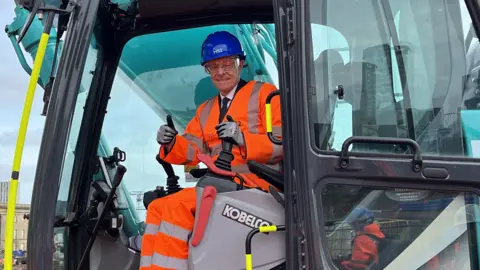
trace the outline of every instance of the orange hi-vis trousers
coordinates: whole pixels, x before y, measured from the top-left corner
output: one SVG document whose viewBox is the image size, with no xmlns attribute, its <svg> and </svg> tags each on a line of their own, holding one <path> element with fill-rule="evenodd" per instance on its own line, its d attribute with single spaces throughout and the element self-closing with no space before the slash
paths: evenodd
<svg viewBox="0 0 480 270">
<path fill-rule="evenodd" d="M 196 188 L 185 188 L 177 193 L 152 201 L 147 209 L 146 228 L 142 241 L 140 270 L 177 269 L 188 269 L 188 241 L 194 226 L 196 206 Z M 245 186 L 260 188 L 268 192 L 269 184 L 265 181 L 249 171 L 246 160 L 253 160 L 277 169 L 283 156 L 282 147 L 274 144 L 270 141 L 266 133 L 266 117 L 265 104 L 266 98 L 272 91 L 276 90 L 275 86 L 267 83 L 250 81 L 236 91 L 227 112 L 238 124 L 244 136 L 245 146 L 243 150 L 236 146 L 231 150 L 234 157 L 232 164 L 232 171 L 241 175 L 245 180 Z M 160 147 L 159 157 L 171 164 L 180 164 L 194 166 L 200 162 L 196 155 L 200 153 L 207 154 L 213 159 L 217 158 L 221 150 L 221 141 L 218 137 L 215 127 L 219 124 L 220 103 L 217 96 L 199 105 L 195 116 L 188 124 L 183 135 L 176 135 L 174 144 L 168 153 L 164 153 L 164 146 Z M 278 97 L 272 99 L 271 105 L 272 127 L 272 133 L 277 137 L 281 137 L 280 101 Z M 239 180 L 235 178 L 235 182 L 239 183 Z"/>
<path fill-rule="evenodd" d="M 148 205 L 146 221 L 146 229 L 143 237 L 142 244 L 140 270 L 187 269 L 188 249 L 188 240 L 194 225 L 194 217 L 196 206 L 196 188 L 186 188 L 176 193 L 153 201 Z"/>
</svg>

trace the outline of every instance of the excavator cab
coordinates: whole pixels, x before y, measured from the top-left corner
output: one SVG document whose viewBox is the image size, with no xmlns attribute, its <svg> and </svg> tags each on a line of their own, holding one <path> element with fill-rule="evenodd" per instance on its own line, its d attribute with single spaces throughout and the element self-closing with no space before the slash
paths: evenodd
<svg viewBox="0 0 480 270">
<path fill-rule="evenodd" d="M 31 85 L 39 84 L 44 90 L 45 125 L 33 190 L 28 235 L 28 267 L 32 269 L 140 269 L 140 252 L 132 248 L 145 232 L 145 207 L 152 200 L 187 187 L 196 187 L 198 192 L 195 227 L 190 237 L 189 269 L 350 269 L 361 259 L 364 269 L 480 269 L 480 228 L 477 207 L 480 203 L 479 96 L 480 63 L 479 59 L 480 5 L 475 0 L 236 0 L 207 1 L 103 0 L 39 1 L 15 1 L 15 21 L 6 30 L 26 71 L 32 74 Z M 253 189 L 241 189 L 231 181 L 232 173 L 205 157 L 197 167 L 166 164 L 157 159 L 159 146 L 155 139 L 158 126 L 170 122 L 181 134 L 203 100 L 213 97 L 216 91 L 200 63 L 200 47 L 207 34 L 224 29 L 239 37 L 247 57 L 241 78 L 273 83 L 280 90 L 266 100 L 280 99 L 282 111 L 282 141 L 267 133 L 273 144 L 283 145 L 283 172 L 273 171 L 250 160 L 248 169 L 271 183 L 279 191 L 268 193 Z M 372 223 L 356 229 L 346 222 L 357 208 L 365 208 L 373 213 Z M 7 225 L 6 257 L 13 249 L 13 214 L 9 209 Z M 358 236 L 364 234 L 371 236 L 370 250 L 358 252 Z M 20 45 L 35 59 L 33 69 L 27 68 Z M 14 167 L 12 181 L 19 181 L 18 167 Z M 229 143 L 222 149 L 228 158 Z M 34 86 L 27 96 L 31 103 Z"/>
<path fill-rule="evenodd" d="M 240 185 L 233 181 L 235 177 L 243 177 L 231 171 L 232 151 L 233 143 L 224 139 L 222 143 L 222 150 L 215 162 L 207 154 L 198 154 L 198 158 L 202 163 L 207 165 L 207 169 L 194 169 L 190 172 L 200 178 L 196 185 L 197 205 L 193 231 L 189 237 L 188 269 L 242 269 L 245 265 L 245 247 L 244 243 L 248 243 L 250 257 L 252 249 L 258 250 L 259 258 L 249 262 L 251 269 L 285 269 L 285 236 L 283 232 L 283 225 L 277 228 L 276 224 L 285 224 L 285 214 L 283 190 L 283 176 L 281 172 L 272 169 L 255 161 L 249 161 L 249 169 L 270 183 L 270 194 L 258 189 L 245 187 L 240 179 Z M 179 191 L 177 181 L 179 177 L 173 174 L 172 166 L 161 159 L 157 155 L 157 160 L 169 175 L 165 192 L 152 191 L 148 192 L 156 195 L 148 202 L 144 201 L 146 209 L 153 200 L 174 194 Z M 260 229 L 273 228 L 282 232 L 273 235 L 261 234 L 253 239 L 252 231 Z M 167 124 L 174 130 L 176 130 L 170 115 L 167 115 Z M 133 245 L 139 254 L 138 246 L 131 240 L 130 249 Z M 228 260 L 217 260 L 220 253 Z M 227 115 L 228 121 L 235 121 L 231 116 Z M 138 239 L 138 235 L 131 238 Z M 231 243 L 226 245 L 221 243 Z"/>
</svg>

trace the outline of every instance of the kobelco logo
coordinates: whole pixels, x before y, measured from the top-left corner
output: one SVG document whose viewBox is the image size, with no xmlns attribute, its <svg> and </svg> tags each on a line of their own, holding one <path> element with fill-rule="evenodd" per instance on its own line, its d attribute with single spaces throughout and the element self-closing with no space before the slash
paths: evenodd
<svg viewBox="0 0 480 270">
<path fill-rule="evenodd" d="M 247 226 L 253 228 L 257 228 L 261 226 L 269 226 L 273 225 L 273 223 L 251 214 L 247 212 L 240 209 L 234 207 L 228 204 L 226 204 L 223 211 L 222 215 L 230 219 Z"/>
</svg>

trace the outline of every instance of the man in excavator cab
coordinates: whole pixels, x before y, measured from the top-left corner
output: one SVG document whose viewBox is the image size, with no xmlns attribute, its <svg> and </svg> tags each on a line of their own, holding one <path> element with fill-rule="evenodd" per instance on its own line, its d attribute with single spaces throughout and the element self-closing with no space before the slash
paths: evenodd
<svg viewBox="0 0 480 270">
<path fill-rule="evenodd" d="M 343 261 L 341 264 L 344 269 L 352 270 L 357 269 L 384 269 L 376 267 L 379 265 L 379 242 L 386 238 L 385 237 L 378 224 L 374 222 L 375 218 L 373 212 L 366 208 L 358 207 L 353 209 L 345 221 L 347 223 L 353 228 L 355 235 L 352 241 L 352 252 L 350 260 Z"/>
<path fill-rule="evenodd" d="M 172 164 L 195 166 L 200 162 L 196 154 L 206 154 L 215 160 L 222 150 L 222 140 L 233 143 L 232 154 L 231 171 L 237 175 L 234 180 L 238 185 L 260 189 L 268 193 L 270 185 L 264 180 L 249 171 L 246 160 L 252 160 L 280 170 L 280 162 L 283 156 L 282 147 L 271 142 L 266 133 L 266 117 L 265 104 L 267 96 L 277 88 L 271 84 L 252 80 L 247 82 L 240 78 L 246 57 L 239 40 L 228 31 L 218 31 L 207 36 L 201 48 L 201 64 L 210 75 L 213 83 L 218 90 L 219 94 L 198 106 L 195 117 L 187 124 L 184 135 L 179 135 L 176 130 L 167 124 L 160 127 L 157 133 L 157 140 L 160 145 L 159 159 Z M 142 240 L 140 269 L 187 269 L 189 249 L 188 242 L 194 226 L 197 203 L 195 188 L 185 188 L 175 193 L 155 200 L 148 205 L 145 232 Z M 281 111 L 279 99 L 273 99 L 271 103 L 272 133 L 281 138 Z"/>
</svg>

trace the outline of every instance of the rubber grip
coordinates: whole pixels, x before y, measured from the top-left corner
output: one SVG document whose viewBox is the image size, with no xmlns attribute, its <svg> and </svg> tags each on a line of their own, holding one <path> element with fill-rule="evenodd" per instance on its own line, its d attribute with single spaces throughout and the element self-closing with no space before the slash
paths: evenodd
<svg viewBox="0 0 480 270">
<path fill-rule="evenodd" d="M 271 108 L 271 104 L 265 104 L 266 118 L 266 129 L 268 133 L 272 132 L 272 121 Z"/>
<path fill-rule="evenodd" d="M 167 115 L 167 125 L 174 130 L 176 130 L 174 126 L 174 125 L 171 115 Z"/>
</svg>

